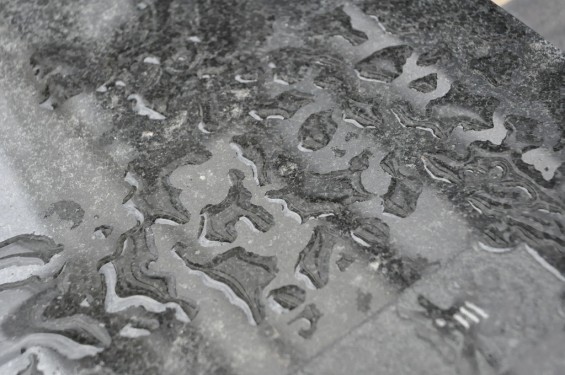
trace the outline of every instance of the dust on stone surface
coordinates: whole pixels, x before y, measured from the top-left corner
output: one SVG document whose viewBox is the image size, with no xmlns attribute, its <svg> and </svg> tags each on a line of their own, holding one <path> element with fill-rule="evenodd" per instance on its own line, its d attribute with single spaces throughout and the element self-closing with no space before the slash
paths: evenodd
<svg viewBox="0 0 565 375">
<path fill-rule="evenodd" d="M 0 124 L 0 160 L 6 189 L 0 223 L 0 359 L 0 373 L 165 374 L 411 373 L 460 374 L 521 373 L 525 357 L 559 373 L 561 357 L 547 347 L 563 341 L 564 224 L 563 55 L 522 25 L 487 2 L 329 1 L 320 2 L 204 1 L 47 2 L 0 1 Z"/>
</svg>

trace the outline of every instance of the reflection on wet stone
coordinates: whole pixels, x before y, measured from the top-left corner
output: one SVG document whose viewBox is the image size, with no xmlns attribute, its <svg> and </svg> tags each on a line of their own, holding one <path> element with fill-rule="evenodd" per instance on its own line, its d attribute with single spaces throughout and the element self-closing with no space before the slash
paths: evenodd
<svg viewBox="0 0 565 375">
<path fill-rule="evenodd" d="M 356 202 L 368 200 L 372 195 L 364 187 L 361 180 L 361 173 L 368 168 L 369 151 L 364 151 L 350 160 L 348 169 L 334 171 L 324 174 L 302 172 L 292 179 L 293 184 L 280 190 L 266 192 L 269 198 L 286 200 L 290 209 L 298 213 L 303 220 L 309 217 L 331 214 L 342 206 Z"/>
<path fill-rule="evenodd" d="M 432 92 L 432 91 L 436 90 L 437 86 L 437 74 L 434 73 L 415 80 L 410 83 L 409 87 L 421 92 L 426 93 Z"/>
<path fill-rule="evenodd" d="M 72 223 L 71 229 L 78 227 L 82 222 L 85 212 L 80 205 L 73 201 L 60 201 L 52 204 L 45 213 L 45 217 L 48 217 L 54 214 L 61 220 L 73 222 Z"/>
<path fill-rule="evenodd" d="M 101 272 L 108 277 L 103 268 L 108 267 L 118 274 L 116 285 L 116 293 L 121 297 L 140 294 L 145 295 L 162 303 L 174 302 L 180 304 L 183 310 L 189 317 L 194 318 L 198 311 L 198 307 L 194 301 L 178 299 L 176 295 L 176 287 L 173 276 L 166 274 L 161 274 L 149 269 L 149 264 L 157 259 L 157 255 L 152 252 L 150 243 L 152 235 L 150 230 L 141 226 L 132 229 L 121 236 L 113 254 L 103 259 L 99 263 Z"/>
<path fill-rule="evenodd" d="M 565 151 L 563 133 L 563 55 L 490 3 L 449 1 L 404 3 L 386 1 L 292 3 L 219 1 L 57 2 L 5 0 L 0 8 L 1 97 L 0 182 L 3 200 L 0 221 L 0 374 L 72 373 L 137 374 L 403 374 L 407 373 L 462 374 L 520 373 L 528 362 L 557 374 L 564 323 L 563 296 L 565 277 Z"/>
<path fill-rule="evenodd" d="M 418 174 L 414 169 L 414 166 L 410 164 L 403 164 L 401 160 L 402 157 L 391 151 L 381 162 L 381 167 L 392 177 L 388 192 L 383 196 L 385 212 L 393 214 L 399 217 L 407 217 L 416 209 L 417 201 L 423 189 L 423 184 L 420 180 Z"/>
<path fill-rule="evenodd" d="M 249 311 L 253 320 L 257 323 L 261 323 L 265 317 L 264 308 L 262 301 L 262 294 L 263 290 L 274 278 L 278 270 L 276 265 L 277 261 L 275 257 L 265 257 L 247 251 L 240 247 L 231 249 L 215 257 L 208 262 L 203 264 L 195 263 L 190 260 L 189 250 L 182 244 L 177 244 L 174 250 L 184 261 L 191 270 L 201 272 L 204 276 L 222 284 L 219 288 L 227 287 L 235 297 L 228 297 L 241 299 L 245 305 L 240 307 L 245 310 Z M 235 300 L 233 304 L 239 304 Z"/>
<path fill-rule="evenodd" d="M 109 237 L 112 233 L 113 231 L 113 227 L 111 226 L 106 225 L 102 225 L 100 226 L 95 228 L 94 230 L 95 234 L 99 235 L 104 238 L 105 238 Z"/>
<path fill-rule="evenodd" d="M 315 333 L 317 328 L 317 324 L 319 320 L 323 315 L 318 309 L 315 304 L 309 304 L 304 308 L 302 312 L 289 322 L 289 324 L 293 324 L 296 321 L 304 319 L 304 320 L 308 321 L 309 327 L 305 329 L 306 328 L 301 328 L 298 333 L 301 336 L 306 339 L 310 339 Z"/>
<path fill-rule="evenodd" d="M 229 170 L 229 177 L 232 185 L 224 201 L 216 205 L 210 205 L 203 208 L 201 212 L 203 216 L 203 223 L 202 230 L 203 235 L 207 240 L 232 243 L 236 240 L 237 236 L 235 229 L 235 224 L 238 220 L 243 219 L 247 220 L 253 228 L 262 232 L 266 232 L 275 224 L 272 215 L 263 208 L 250 203 L 252 196 L 251 192 L 243 186 L 244 173 L 238 170 Z"/>
<path fill-rule="evenodd" d="M 367 79 L 388 83 L 392 82 L 396 78 L 401 74 L 402 68 L 411 53 L 411 48 L 407 46 L 397 46 L 393 47 L 388 47 L 374 53 L 356 65 L 356 69 L 359 71 L 360 75 Z"/>
<path fill-rule="evenodd" d="M 349 266 L 354 262 L 354 258 L 346 254 L 341 254 L 340 258 L 336 261 L 336 264 L 341 272 L 342 272 L 346 271 Z"/>
<path fill-rule="evenodd" d="M 59 253 L 63 250 L 63 246 L 54 242 L 51 238 L 41 235 L 23 234 L 0 242 L 0 259 L 4 264 L 9 258 L 23 257 L 36 258 L 40 259 L 44 262 L 48 262 L 53 256 Z"/>
<path fill-rule="evenodd" d="M 274 300 L 282 307 L 289 310 L 293 310 L 304 302 L 306 294 L 305 290 L 295 285 L 285 285 L 285 286 L 269 291 L 269 296 L 272 296 Z"/>
<path fill-rule="evenodd" d="M 280 116 L 284 118 L 290 118 L 301 108 L 314 102 L 314 96 L 297 90 L 284 91 L 284 92 L 270 100 L 267 100 L 255 111 L 260 117 L 265 118 Z"/>
<path fill-rule="evenodd" d="M 326 111 L 313 114 L 303 123 L 299 133 L 300 145 L 305 149 L 315 151 L 327 146 L 336 130 L 337 125 L 331 118 L 332 111 Z"/>
<path fill-rule="evenodd" d="M 316 227 L 312 236 L 305 249 L 300 254 L 297 265 L 298 272 L 304 274 L 316 288 L 320 288 L 326 285 L 329 280 L 329 263 L 335 241 L 332 234 L 327 230 L 322 227 Z"/>
</svg>

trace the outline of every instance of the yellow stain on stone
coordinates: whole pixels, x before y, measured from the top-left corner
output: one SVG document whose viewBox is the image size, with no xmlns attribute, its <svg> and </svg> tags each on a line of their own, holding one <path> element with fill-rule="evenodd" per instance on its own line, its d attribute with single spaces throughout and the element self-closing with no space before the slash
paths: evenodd
<svg viewBox="0 0 565 375">
<path fill-rule="evenodd" d="M 500 6 L 503 6 L 511 2 L 513 0 L 492 0 L 494 3 Z"/>
</svg>

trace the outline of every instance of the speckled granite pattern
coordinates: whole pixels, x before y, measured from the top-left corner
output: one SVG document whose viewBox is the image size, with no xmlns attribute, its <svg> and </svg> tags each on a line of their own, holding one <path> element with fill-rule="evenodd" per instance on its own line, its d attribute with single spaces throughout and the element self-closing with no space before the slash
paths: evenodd
<svg viewBox="0 0 565 375">
<path fill-rule="evenodd" d="M 0 374 L 565 374 L 565 218 L 564 55 L 488 1 L 324 1 L 220 0 L 90 1 L 0 0 Z"/>
</svg>

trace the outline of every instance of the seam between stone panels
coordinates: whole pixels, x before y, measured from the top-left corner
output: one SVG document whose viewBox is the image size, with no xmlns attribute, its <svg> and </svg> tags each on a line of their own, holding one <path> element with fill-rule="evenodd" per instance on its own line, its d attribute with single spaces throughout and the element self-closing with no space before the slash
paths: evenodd
<svg viewBox="0 0 565 375">
<path fill-rule="evenodd" d="M 347 332 L 334 340 L 305 361 L 295 369 L 293 369 L 286 374 L 290 375 L 294 375 L 305 369 L 309 364 L 329 350 L 337 345 L 346 338 L 352 335 L 362 326 L 378 317 L 384 311 L 397 303 L 399 299 L 403 297 L 404 294 L 414 289 L 418 285 L 428 281 L 440 272 L 446 269 L 467 251 L 475 251 L 472 249 L 464 249 L 456 253 L 445 261 L 441 268 L 434 272 L 427 274 L 422 278 L 402 291 L 397 298 L 381 307 L 354 326 Z"/>
</svg>

